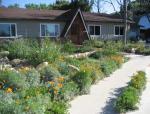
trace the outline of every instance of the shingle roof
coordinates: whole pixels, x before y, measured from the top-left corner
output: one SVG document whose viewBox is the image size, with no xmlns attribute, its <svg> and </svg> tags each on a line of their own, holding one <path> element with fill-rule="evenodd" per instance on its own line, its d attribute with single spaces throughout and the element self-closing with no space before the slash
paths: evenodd
<svg viewBox="0 0 150 114">
<path fill-rule="evenodd" d="M 72 19 L 72 13 L 73 15 L 72 11 L 68 10 L 36 10 L 30 9 L 14 8 L 0 8 L 0 19 L 26 19 L 43 20 L 54 20 L 63 21 L 67 21 Z M 83 14 L 85 21 L 94 21 L 98 22 L 96 21 L 103 22 L 123 22 L 123 20 L 124 19 L 120 18 L 107 14 L 90 13 L 87 13 L 83 12 Z"/>
</svg>

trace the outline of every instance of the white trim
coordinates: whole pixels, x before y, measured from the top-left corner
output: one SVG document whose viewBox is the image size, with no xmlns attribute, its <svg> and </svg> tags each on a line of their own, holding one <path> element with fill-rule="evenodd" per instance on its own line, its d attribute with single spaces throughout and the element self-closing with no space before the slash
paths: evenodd
<svg viewBox="0 0 150 114">
<path fill-rule="evenodd" d="M 57 23 L 40 23 L 40 37 L 59 37 L 60 36 L 60 24 Z M 57 25 L 58 26 L 58 35 L 57 36 L 42 36 L 42 33 L 41 33 L 41 25 Z M 46 31 L 45 32 L 46 32 Z M 45 33 L 46 34 L 46 33 Z"/>
<path fill-rule="evenodd" d="M 88 25 L 88 31 L 90 36 L 93 37 L 100 37 L 102 35 L 102 31 L 101 27 L 102 25 L 90 24 Z M 100 28 L 100 35 L 95 35 L 95 26 L 99 26 Z M 94 26 L 94 35 L 90 35 L 90 31 L 89 30 L 90 30 L 90 26 Z"/>
<path fill-rule="evenodd" d="M 84 20 L 83 17 L 83 16 L 80 9 L 78 9 L 70 24 L 68 28 L 67 29 L 66 33 L 65 33 L 64 37 L 66 37 L 67 34 L 73 23 L 78 13 L 80 13 L 81 18 L 83 23 L 88 36 L 89 39 L 89 34 Z"/>
<path fill-rule="evenodd" d="M 0 23 L 1 24 L 8 24 L 10 27 L 10 34 L 11 36 L 2 36 L 4 37 L 0 36 L 0 38 L 17 38 L 18 34 L 17 36 L 17 24 L 15 23 Z M 11 30 L 11 25 L 15 25 L 15 36 L 12 36 Z"/>
<path fill-rule="evenodd" d="M 124 25 L 114 25 L 114 36 L 119 37 L 119 36 L 123 36 L 125 35 L 120 35 L 120 27 L 124 27 Z M 115 35 L 115 27 L 119 27 L 119 35 Z"/>
</svg>

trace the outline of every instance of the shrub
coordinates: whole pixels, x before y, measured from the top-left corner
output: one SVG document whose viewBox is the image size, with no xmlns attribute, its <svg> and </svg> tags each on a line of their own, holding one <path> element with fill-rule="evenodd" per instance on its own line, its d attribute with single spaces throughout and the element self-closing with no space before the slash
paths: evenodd
<svg viewBox="0 0 150 114">
<path fill-rule="evenodd" d="M 9 90 L 7 89 L 14 91 L 18 90 L 16 89 L 26 88 L 25 77 L 26 76 L 22 75 L 18 72 L 14 70 L 8 70 L 10 69 L 6 70 L 0 71 L 0 85 L 1 87 L 0 88 L 4 90 Z"/>
<path fill-rule="evenodd" d="M 89 72 L 90 75 L 92 80 L 92 84 L 94 84 L 98 82 L 98 81 L 104 77 L 104 75 L 99 65 L 99 61 L 94 61 L 90 59 L 86 59 L 82 61 L 80 66 L 80 70 L 82 71 Z"/>
<path fill-rule="evenodd" d="M 77 96 L 79 92 L 78 85 L 76 83 L 72 82 L 66 82 L 63 87 L 61 91 L 61 94 L 60 95 L 62 99 L 66 101 L 67 99 L 67 101 L 72 99 L 76 96 Z"/>
<path fill-rule="evenodd" d="M 27 58 L 27 59 L 31 64 L 35 66 L 43 62 L 51 62 L 51 63 L 55 61 L 62 55 L 60 51 L 60 47 L 55 43 L 47 39 L 45 39 L 42 44 L 42 47 L 38 47 L 40 48 L 37 50 L 33 50 L 33 52 L 32 52 L 30 57 Z"/>
<path fill-rule="evenodd" d="M 93 47 L 98 48 L 102 48 L 104 46 L 104 42 L 99 40 L 87 40 L 82 44 L 85 46 Z"/>
<path fill-rule="evenodd" d="M 89 92 L 90 87 L 92 83 L 92 80 L 89 72 L 85 71 L 79 71 L 78 74 L 77 72 L 73 78 L 73 81 L 77 84 L 80 92 L 80 94 L 85 94 Z"/>
<path fill-rule="evenodd" d="M 110 75 L 113 71 L 117 69 L 118 67 L 116 62 L 108 58 L 106 59 L 103 61 L 102 61 L 100 65 L 102 70 L 106 76 Z"/>
<path fill-rule="evenodd" d="M 122 92 L 121 97 L 120 95 L 116 102 L 115 107 L 117 110 L 117 111 L 123 113 L 121 112 L 126 112 L 127 111 L 136 109 L 136 105 L 139 101 L 139 96 L 137 91 L 138 90 L 132 87 L 128 87 Z"/>
<path fill-rule="evenodd" d="M 44 114 L 68 114 L 68 109 L 67 111 L 68 107 L 68 104 L 66 102 L 62 101 L 53 101 L 51 106 L 50 109 Z"/>
<path fill-rule="evenodd" d="M 26 84 L 27 82 L 28 87 L 35 87 L 39 85 L 40 83 L 40 77 L 41 79 L 40 74 L 40 72 L 39 74 L 37 70 L 36 72 L 36 70 L 32 68 L 32 69 L 25 67 L 23 67 L 20 69 L 19 70 L 24 76 L 25 74 L 26 80 Z"/>
<path fill-rule="evenodd" d="M 139 101 L 140 97 L 139 97 L 142 91 L 145 87 L 146 83 L 146 80 L 145 73 L 141 71 L 140 71 L 135 75 L 133 76 L 128 86 L 126 87 L 118 98 L 116 102 L 115 103 L 115 108 L 116 108 L 118 112 L 124 112 L 124 113 L 130 110 L 133 110 L 137 108 L 137 103 L 139 103 Z"/>
<path fill-rule="evenodd" d="M 144 72 L 140 71 L 134 76 L 133 76 L 129 84 L 131 86 L 135 88 L 140 92 L 145 88 L 146 83 L 146 79 L 145 75 L 146 75 Z"/>
<path fill-rule="evenodd" d="M 42 77 L 41 76 L 41 81 L 45 82 L 50 81 L 52 81 L 56 78 L 61 76 L 61 75 L 57 69 L 52 67 L 52 65 L 51 67 L 50 65 L 45 67 L 39 71 Z"/>
<path fill-rule="evenodd" d="M 67 42 L 63 44 L 62 47 L 62 51 L 65 52 L 70 53 L 74 53 L 76 50 L 76 48 L 74 44 L 70 42 Z"/>
</svg>

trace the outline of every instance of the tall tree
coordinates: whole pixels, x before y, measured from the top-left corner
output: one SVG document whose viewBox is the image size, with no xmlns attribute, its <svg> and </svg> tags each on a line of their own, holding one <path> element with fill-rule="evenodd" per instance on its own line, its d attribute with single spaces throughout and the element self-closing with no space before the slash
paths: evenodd
<svg viewBox="0 0 150 114">
<path fill-rule="evenodd" d="M 9 5 L 8 8 L 19 8 L 20 7 L 19 4 L 15 3 L 17 4 Z"/>
</svg>

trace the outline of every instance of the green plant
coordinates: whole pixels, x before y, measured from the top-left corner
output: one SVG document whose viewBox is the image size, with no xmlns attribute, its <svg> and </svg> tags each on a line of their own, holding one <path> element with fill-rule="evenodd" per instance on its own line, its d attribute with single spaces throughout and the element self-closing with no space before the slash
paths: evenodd
<svg viewBox="0 0 150 114">
<path fill-rule="evenodd" d="M 135 88 L 140 92 L 145 88 L 146 82 L 146 78 L 145 74 L 146 76 L 145 72 L 140 71 L 138 72 L 137 73 L 135 76 L 133 76 L 129 84 L 131 86 Z"/>
<path fill-rule="evenodd" d="M 115 104 L 115 107 L 117 111 L 122 113 L 123 112 L 130 111 L 128 110 L 133 110 L 137 108 L 136 105 L 139 101 L 139 96 L 137 91 L 138 90 L 132 87 L 127 87 L 122 93 L 117 100 Z"/>
<path fill-rule="evenodd" d="M 66 102 L 62 101 L 53 101 L 51 106 L 50 109 L 44 114 L 68 114 L 68 109 L 67 111 L 68 107 L 68 104 Z"/>
<path fill-rule="evenodd" d="M 13 90 L 11 91 L 16 91 L 17 89 L 26 88 L 25 76 L 20 74 L 20 73 L 14 70 L 12 70 L 6 69 L 8 70 L 4 70 L 0 71 L 0 85 L 1 87 L 0 88 L 4 90 L 11 89 Z"/>
<path fill-rule="evenodd" d="M 52 65 L 51 67 L 50 65 L 45 67 L 38 72 L 40 72 L 42 77 L 41 76 L 41 81 L 45 82 L 50 81 L 52 81 L 56 78 L 61 76 L 61 75 L 57 69 L 52 67 Z"/>
<path fill-rule="evenodd" d="M 117 63 L 115 61 L 108 58 L 104 60 L 103 58 L 104 62 L 103 60 L 100 65 L 102 70 L 106 76 L 110 75 L 112 72 L 118 68 Z"/>
<path fill-rule="evenodd" d="M 79 90 L 81 94 L 85 94 L 89 92 L 90 87 L 92 83 L 92 78 L 91 80 L 90 72 L 84 71 L 79 71 L 78 74 L 77 72 L 73 78 L 73 80 L 78 86 Z"/>
<path fill-rule="evenodd" d="M 28 85 L 28 87 L 35 87 L 39 85 L 40 83 L 40 77 L 41 79 L 40 74 L 37 70 L 33 69 L 31 69 L 27 70 L 27 71 L 22 74 L 24 74 L 26 78 L 26 82 Z"/>
<path fill-rule="evenodd" d="M 61 95 L 60 93 L 61 98 L 65 100 L 66 101 L 67 99 L 67 101 L 72 99 L 76 96 L 77 96 L 79 92 L 78 87 L 78 85 L 76 83 L 72 82 L 66 82 L 63 87 L 61 91 Z"/>
<path fill-rule="evenodd" d="M 62 47 L 62 51 L 69 53 L 74 53 L 76 50 L 76 48 L 74 44 L 70 42 L 67 42 L 63 44 Z"/>
</svg>

